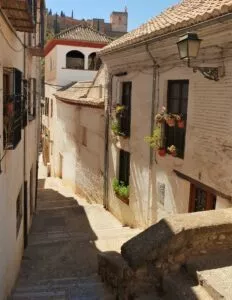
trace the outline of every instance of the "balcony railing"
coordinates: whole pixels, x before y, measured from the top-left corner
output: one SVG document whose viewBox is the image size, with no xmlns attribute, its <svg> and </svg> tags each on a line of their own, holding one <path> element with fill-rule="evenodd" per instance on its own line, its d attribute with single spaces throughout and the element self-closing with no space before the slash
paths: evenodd
<svg viewBox="0 0 232 300">
<path fill-rule="evenodd" d="M 3 9 L 15 30 L 17 31 L 26 32 L 33 32 L 36 22 L 36 0 L 0 0 L 1 8 Z"/>
<path fill-rule="evenodd" d="M 4 149 L 8 150 L 12 150 L 16 148 L 21 139 L 22 117 L 22 96 L 20 95 L 4 95 L 4 116 L 3 120 L 4 125 L 3 129 Z"/>
</svg>

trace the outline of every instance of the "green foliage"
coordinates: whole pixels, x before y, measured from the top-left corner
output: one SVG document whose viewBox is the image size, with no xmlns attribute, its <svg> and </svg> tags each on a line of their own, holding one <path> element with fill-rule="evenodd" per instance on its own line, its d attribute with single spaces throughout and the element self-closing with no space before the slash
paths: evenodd
<svg viewBox="0 0 232 300">
<path fill-rule="evenodd" d="M 161 133 L 161 127 L 159 126 L 157 126 L 153 132 L 153 135 L 151 136 L 147 136 L 144 138 L 145 142 L 149 143 L 151 147 L 155 149 L 155 150 L 159 150 L 157 149 L 161 148 L 162 144 Z"/>
<path fill-rule="evenodd" d="M 116 195 L 118 195 L 120 197 L 127 199 L 129 198 L 129 186 L 126 186 L 124 182 L 122 181 L 120 181 L 116 178 L 114 178 L 112 183 L 113 189 Z"/>
<path fill-rule="evenodd" d="M 117 119 L 113 119 L 115 120 L 112 120 L 111 127 L 112 132 L 116 135 L 120 135 L 120 125 L 118 120 Z"/>
</svg>

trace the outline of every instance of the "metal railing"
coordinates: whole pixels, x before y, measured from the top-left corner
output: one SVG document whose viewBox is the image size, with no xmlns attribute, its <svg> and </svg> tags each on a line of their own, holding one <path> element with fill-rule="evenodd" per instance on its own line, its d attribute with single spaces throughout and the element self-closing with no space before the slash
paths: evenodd
<svg viewBox="0 0 232 300">
<path fill-rule="evenodd" d="M 9 150 L 15 149 L 21 139 L 22 117 L 22 95 L 4 95 L 4 106 L 3 127 L 3 131 L 4 149 Z"/>
</svg>

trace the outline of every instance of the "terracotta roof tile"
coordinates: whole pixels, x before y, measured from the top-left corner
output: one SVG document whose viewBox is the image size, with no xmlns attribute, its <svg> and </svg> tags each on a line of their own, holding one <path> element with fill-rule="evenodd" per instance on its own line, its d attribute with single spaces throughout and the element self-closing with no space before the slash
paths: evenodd
<svg viewBox="0 0 232 300">
<path fill-rule="evenodd" d="M 154 37 L 187 27 L 191 25 L 199 23 L 220 16 L 224 15 L 232 11 L 232 0 L 184 0 L 177 4 L 169 8 L 163 12 L 159 15 L 153 18 L 146 23 L 142 25 L 138 28 L 132 31 L 103 48 L 100 53 L 104 54 L 136 43 Z"/>
<path fill-rule="evenodd" d="M 106 43 L 106 44 L 112 41 L 112 39 L 104 34 L 99 32 L 95 30 L 90 26 L 86 24 L 81 24 L 72 27 L 68 29 L 62 31 L 53 38 L 57 39 L 85 41 L 97 42 L 102 43 Z"/>
</svg>

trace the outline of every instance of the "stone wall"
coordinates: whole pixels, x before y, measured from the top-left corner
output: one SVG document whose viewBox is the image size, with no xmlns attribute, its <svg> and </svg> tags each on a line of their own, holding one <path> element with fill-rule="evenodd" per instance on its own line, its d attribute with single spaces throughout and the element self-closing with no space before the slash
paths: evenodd
<svg viewBox="0 0 232 300">
<path fill-rule="evenodd" d="M 232 209 L 212 211 L 189 214 L 178 215 L 167 218 L 152 226 L 123 245 L 121 250 L 122 256 L 121 258 L 116 255 L 111 253 L 99 255 L 99 272 L 103 279 L 107 279 L 109 285 L 115 290 L 117 290 L 119 296 L 122 289 L 127 296 L 133 295 L 142 290 L 151 289 L 156 286 L 162 289 L 162 280 L 165 275 L 173 272 L 177 272 L 192 258 L 216 253 L 220 253 L 220 251 L 232 249 Z M 131 299 L 124 297 L 118 299 Z M 119 264 L 121 268 L 119 272 Z"/>
</svg>

